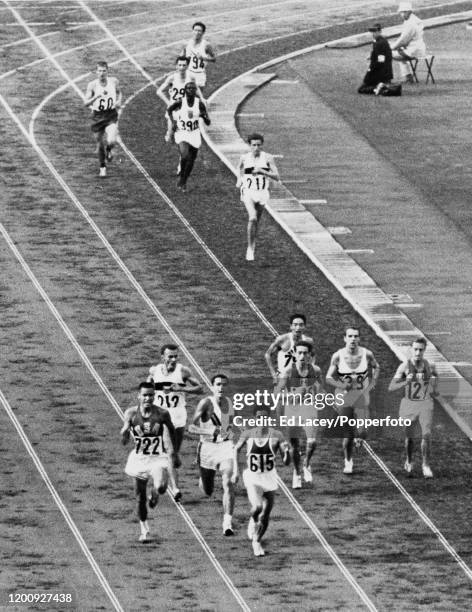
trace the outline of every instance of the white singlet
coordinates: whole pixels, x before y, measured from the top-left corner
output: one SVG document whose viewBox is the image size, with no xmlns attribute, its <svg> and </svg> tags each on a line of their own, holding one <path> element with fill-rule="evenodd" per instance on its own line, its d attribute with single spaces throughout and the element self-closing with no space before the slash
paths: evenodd
<svg viewBox="0 0 472 612">
<path fill-rule="evenodd" d="M 190 60 L 188 71 L 192 73 L 198 86 L 203 88 L 206 84 L 206 63 L 202 56 L 205 55 L 207 44 L 206 40 L 202 38 L 199 43 L 195 44 L 193 40 L 190 40 L 185 47 L 185 54 Z"/>
<path fill-rule="evenodd" d="M 180 109 L 174 111 L 173 116 L 177 123 L 177 129 L 174 135 L 175 142 L 178 144 L 181 142 L 187 142 L 194 147 L 198 149 L 201 145 L 200 120 L 200 99 L 196 96 L 192 106 L 188 106 L 187 98 L 183 97 L 181 100 L 182 105 Z"/>
<path fill-rule="evenodd" d="M 348 382 L 352 384 L 352 389 L 348 390 L 337 390 L 343 394 L 344 402 L 344 406 L 352 406 L 356 405 L 356 408 L 361 408 L 364 403 L 367 405 L 369 400 L 366 390 L 369 385 L 369 366 L 367 356 L 367 349 L 360 347 L 361 354 L 361 358 L 357 367 L 353 369 L 347 362 L 346 358 L 349 353 L 346 348 L 340 349 L 337 354 L 339 355 L 339 362 L 337 367 L 339 378 L 344 382 Z M 362 402 L 359 404 L 359 399 Z"/>
<path fill-rule="evenodd" d="M 253 170 L 262 169 L 269 172 L 271 169 L 267 155 L 263 150 L 257 158 L 256 158 L 251 151 L 243 156 L 243 173 L 241 190 L 243 198 L 249 197 L 255 202 L 262 204 L 266 204 L 269 198 L 270 179 L 266 176 L 262 174 L 253 174 Z"/>
<path fill-rule="evenodd" d="M 243 480 L 247 489 L 255 487 L 262 492 L 274 491 L 278 488 L 277 479 L 277 473 L 275 465 L 275 454 L 272 448 L 270 434 L 267 438 L 263 439 L 250 438 L 247 443 L 247 467 L 243 473 Z"/>
<path fill-rule="evenodd" d="M 169 411 L 174 427 L 185 427 L 187 418 L 186 403 L 185 393 L 172 391 L 168 393 L 161 390 L 156 390 L 154 400 L 154 404 Z M 169 373 L 164 371 L 164 364 L 159 364 L 150 368 L 149 373 L 155 383 L 160 383 L 185 384 L 183 379 L 182 370 L 182 366 L 179 362 L 173 371 Z"/>
<path fill-rule="evenodd" d="M 230 424 L 231 409 L 232 407 L 230 399 L 225 396 L 228 408 L 228 413 L 222 413 L 215 396 L 208 398 L 212 403 L 214 412 L 206 422 L 200 421 L 200 428 L 208 431 L 200 435 L 199 458 L 199 465 L 204 468 L 214 470 L 218 469 L 222 463 L 233 462 L 233 452 L 234 446 L 232 440 L 232 432 L 227 432 L 227 429 Z"/>
<path fill-rule="evenodd" d="M 94 101 L 91 107 L 93 111 L 99 111 L 114 110 L 117 99 L 116 83 L 117 79 L 114 77 L 107 77 L 107 82 L 104 86 L 97 78 L 92 84 L 92 92 L 94 96 L 97 95 L 101 96 Z"/>
<path fill-rule="evenodd" d="M 287 349 L 280 349 L 277 354 L 277 371 L 280 376 L 282 376 L 290 370 L 293 363 L 295 363 L 295 345 L 294 340 L 292 334 L 290 334 L 290 347 Z M 308 341 L 309 337 L 303 334 L 302 333 L 301 340 L 304 341 Z"/>
<path fill-rule="evenodd" d="M 188 71 L 190 70 L 186 70 L 183 79 L 180 72 L 178 71 L 175 72 L 172 78 L 172 82 L 170 86 L 168 91 L 171 104 L 183 98 L 185 91 L 185 84 L 192 81 L 195 82 L 195 76 Z"/>
</svg>

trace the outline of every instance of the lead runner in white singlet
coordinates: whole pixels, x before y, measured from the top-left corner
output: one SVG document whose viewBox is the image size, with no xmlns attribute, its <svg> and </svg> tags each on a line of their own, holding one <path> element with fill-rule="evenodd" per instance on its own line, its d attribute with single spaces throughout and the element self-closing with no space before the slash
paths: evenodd
<svg viewBox="0 0 472 612">
<path fill-rule="evenodd" d="M 248 215 L 247 239 L 248 243 L 246 254 L 246 261 L 253 261 L 255 257 L 256 238 L 260 219 L 265 206 L 269 200 L 270 180 L 280 181 L 279 174 L 273 156 L 262 150 L 264 139 L 263 135 L 256 133 L 249 135 L 247 140 L 251 150 L 241 156 L 238 167 L 238 175 L 236 187 L 240 188 L 241 200 L 245 205 Z"/>
</svg>

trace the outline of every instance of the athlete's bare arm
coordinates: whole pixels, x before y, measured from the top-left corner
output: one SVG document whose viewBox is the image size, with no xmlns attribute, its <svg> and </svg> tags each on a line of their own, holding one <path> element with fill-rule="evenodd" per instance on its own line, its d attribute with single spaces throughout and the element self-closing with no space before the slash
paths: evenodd
<svg viewBox="0 0 472 612">
<path fill-rule="evenodd" d="M 278 380 L 277 370 L 274 365 L 273 358 L 278 352 L 281 348 L 285 335 L 280 335 L 274 340 L 268 348 L 264 356 L 267 365 L 274 382 L 277 384 Z"/>
<path fill-rule="evenodd" d="M 117 96 L 117 98 L 115 103 L 115 107 L 118 111 L 120 109 L 122 101 L 122 92 L 119 84 L 119 80 L 116 78 L 114 78 L 115 82 L 115 88 Z"/>
<path fill-rule="evenodd" d="M 88 107 L 99 98 L 100 98 L 100 95 L 95 95 L 94 88 L 93 90 L 94 82 L 90 82 L 87 87 L 84 100 L 84 107 Z"/>
<path fill-rule="evenodd" d="M 192 422 L 195 426 L 199 424 L 202 417 L 206 417 L 209 405 L 208 398 L 203 398 L 199 403 L 196 409 L 193 417 Z"/>
<path fill-rule="evenodd" d="M 438 378 L 437 371 L 435 365 L 430 363 L 430 373 L 429 392 L 432 397 L 434 397 L 438 395 L 437 387 L 438 383 Z"/>
<path fill-rule="evenodd" d="M 244 171 L 244 155 L 241 155 L 240 158 L 238 166 L 238 172 L 237 176 L 236 187 L 239 188 L 241 187 L 243 181 Z"/>
<path fill-rule="evenodd" d="M 176 384 L 172 384 L 170 390 L 175 392 L 182 391 L 189 393 L 200 393 L 202 390 L 202 385 L 193 375 L 189 368 L 185 367 L 182 367 L 182 378 L 184 382 L 184 386 Z"/>
<path fill-rule="evenodd" d="M 316 393 L 321 393 L 325 391 L 324 384 L 323 375 L 321 370 L 318 366 L 313 364 L 313 368 L 315 372 L 316 376 L 316 378 L 315 382 L 313 386 L 315 394 Z"/>
<path fill-rule="evenodd" d="M 181 463 L 178 453 L 175 451 L 176 445 L 176 434 L 175 429 L 168 411 L 163 409 L 158 409 L 161 411 L 163 423 L 167 428 L 172 446 L 171 459 L 172 457 L 173 464 L 176 468 L 180 467 Z"/>
<path fill-rule="evenodd" d="M 202 100 L 199 100 L 199 110 L 201 118 L 202 118 L 206 125 L 210 125 L 211 123 L 210 117 L 209 117 L 206 105 L 205 104 Z"/>
<path fill-rule="evenodd" d="M 124 418 L 124 422 L 120 432 L 122 444 L 125 445 L 129 442 L 131 429 L 131 418 L 135 415 L 136 411 L 136 407 L 131 407 L 133 408 L 129 408 L 125 411 Z"/>
<path fill-rule="evenodd" d="M 253 170 L 253 174 L 261 174 L 271 179 L 276 181 L 280 181 L 280 176 L 272 155 L 266 153 L 266 155 L 269 165 L 270 170 L 266 170 L 258 168 Z"/>
<path fill-rule="evenodd" d="M 202 59 L 203 59 L 208 62 L 215 62 L 216 60 L 216 54 L 211 44 L 207 43 L 204 50 L 204 55 Z"/>
<path fill-rule="evenodd" d="M 174 133 L 177 129 L 177 122 L 173 116 L 173 112 L 181 108 L 182 106 L 182 100 L 178 100 L 172 104 L 167 108 L 166 112 L 171 123 Z"/>
<path fill-rule="evenodd" d="M 406 374 L 408 366 L 408 362 L 404 362 L 399 366 L 390 383 L 387 391 L 394 391 L 404 387 L 410 382 L 412 381 L 414 377 L 413 373 Z"/>
<path fill-rule="evenodd" d="M 172 74 L 167 77 L 156 91 L 156 95 L 160 98 L 162 99 L 166 106 L 169 106 L 171 103 L 170 97 L 169 99 L 165 96 L 165 92 L 169 90 L 169 89 L 172 84 L 174 76 L 173 74 Z"/>
<path fill-rule="evenodd" d="M 283 463 L 288 466 L 290 463 L 290 445 L 283 435 L 279 430 L 274 430 L 271 435 L 277 440 L 276 445 L 276 451 L 278 448 L 281 454 Z"/>
<path fill-rule="evenodd" d="M 249 430 L 244 430 L 241 435 L 238 441 L 234 447 L 234 459 L 233 464 L 234 466 L 232 478 L 232 482 L 235 483 L 238 481 L 240 468 L 238 462 L 239 452 L 243 447 L 246 443 L 249 437 Z"/>
<path fill-rule="evenodd" d="M 371 375 L 372 377 L 367 390 L 370 391 L 374 389 L 377 383 L 379 377 L 380 371 L 380 367 L 371 350 L 367 350 L 366 354 L 368 363 L 371 369 Z"/>
<path fill-rule="evenodd" d="M 347 381 L 342 381 L 339 377 L 338 371 L 339 359 L 339 355 L 337 351 L 332 357 L 331 361 L 326 377 L 326 382 L 332 386 L 344 390 L 349 390 L 352 388 L 352 384 Z"/>
</svg>

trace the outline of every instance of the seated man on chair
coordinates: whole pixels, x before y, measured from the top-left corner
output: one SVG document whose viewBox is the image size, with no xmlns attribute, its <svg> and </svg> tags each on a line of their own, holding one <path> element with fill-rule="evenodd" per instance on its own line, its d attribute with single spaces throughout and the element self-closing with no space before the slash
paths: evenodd
<svg viewBox="0 0 472 612">
<path fill-rule="evenodd" d="M 401 80 L 406 83 L 414 83 L 414 78 L 411 71 L 410 60 L 419 57 L 423 57 L 426 53 L 425 44 L 423 38 L 423 23 L 412 11 L 412 6 L 410 2 L 400 2 L 398 10 L 404 21 L 401 33 L 399 37 L 391 47 L 393 59 L 399 62 Z"/>
<path fill-rule="evenodd" d="M 392 60 L 392 53 L 388 41 L 382 36 L 382 25 L 378 23 L 368 29 L 372 34 L 374 40 L 370 59 L 369 68 L 365 76 L 362 85 L 358 88 L 358 93 L 369 94 L 378 94 L 382 85 L 389 83 L 393 79 Z"/>
</svg>

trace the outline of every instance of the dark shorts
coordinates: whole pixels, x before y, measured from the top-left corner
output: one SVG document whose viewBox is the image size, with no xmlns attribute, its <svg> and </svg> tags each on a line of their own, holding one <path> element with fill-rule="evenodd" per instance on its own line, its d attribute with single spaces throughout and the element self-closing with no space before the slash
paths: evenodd
<svg viewBox="0 0 472 612">
<path fill-rule="evenodd" d="M 118 122 L 118 113 L 116 109 L 110 109 L 112 110 L 97 111 L 93 111 L 91 128 L 92 132 L 98 132 L 102 131 L 109 125 Z"/>
</svg>

